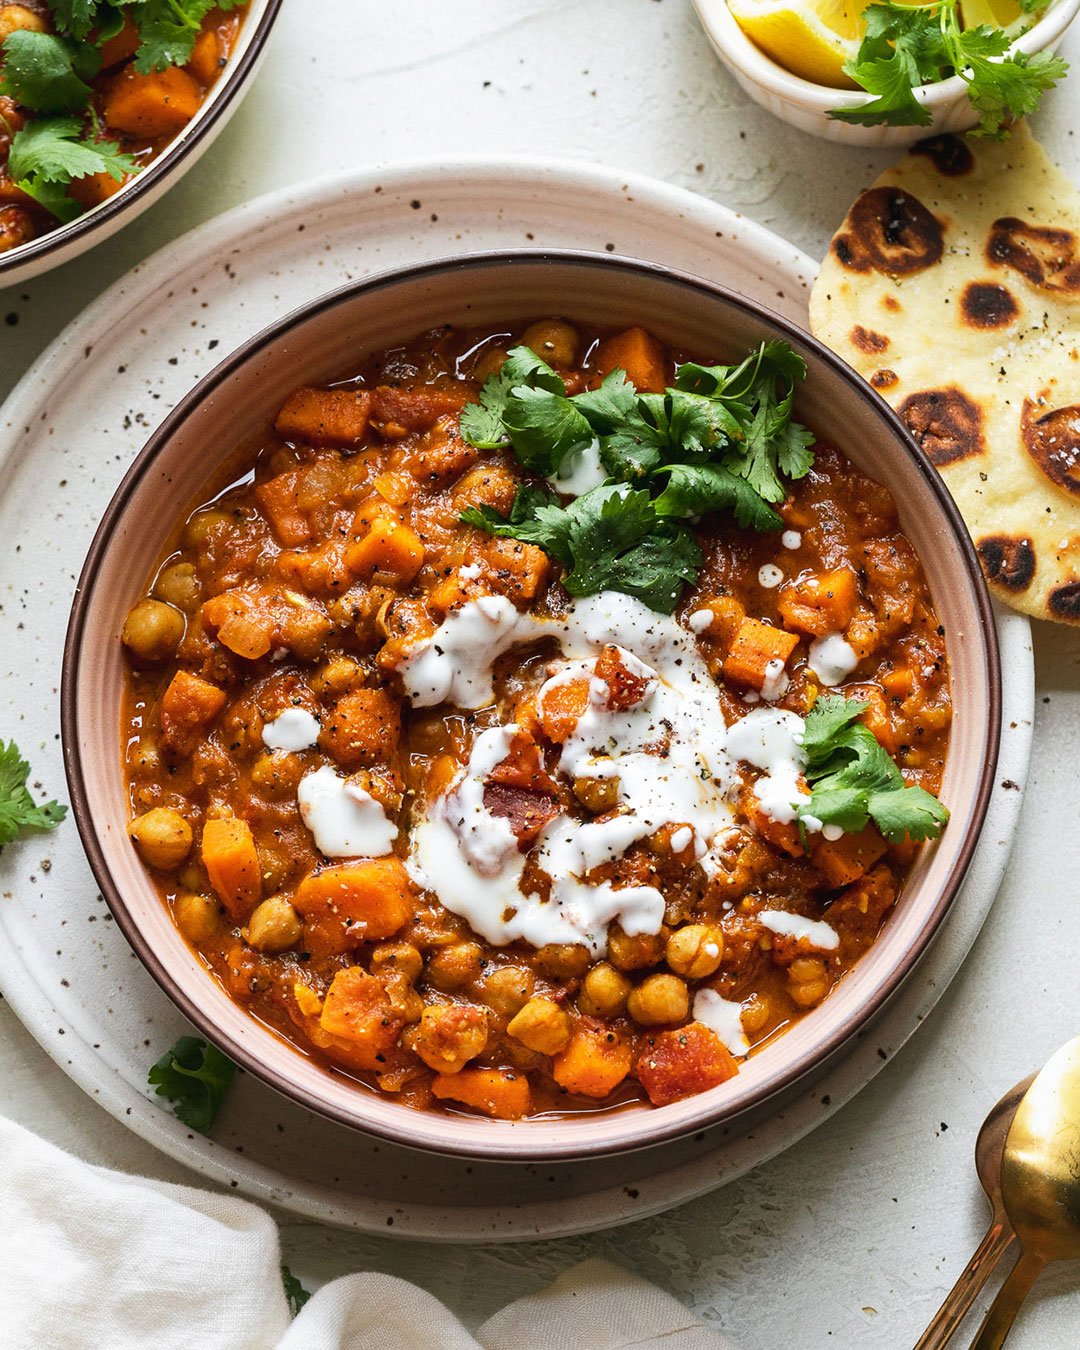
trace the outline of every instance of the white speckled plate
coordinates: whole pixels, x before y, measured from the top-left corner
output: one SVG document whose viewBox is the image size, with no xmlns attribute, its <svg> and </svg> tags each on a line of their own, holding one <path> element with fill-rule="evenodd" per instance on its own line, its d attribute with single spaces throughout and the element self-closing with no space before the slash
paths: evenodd
<svg viewBox="0 0 1080 1350">
<path fill-rule="evenodd" d="M 725 283 L 801 322 L 814 263 L 778 237 L 711 202 L 654 181 L 587 166 L 533 161 L 463 162 L 360 173 L 264 198 L 209 223 L 139 266 L 76 321 L 23 379 L 0 415 L 0 536 L 4 541 L 0 662 L 1 737 L 15 736 L 50 793 L 64 791 L 58 736 L 57 684 L 71 589 L 98 517 L 147 433 L 189 387 L 232 347 L 296 304 L 349 279 L 400 264 L 475 249 L 528 245 L 598 248 L 665 262 Z M 382 1144 L 314 1117 L 246 1076 L 237 1082 L 209 1140 L 189 1133 L 144 1086 L 147 1067 L 186 1027 L 117 933 L 92 881 L 72 825 L 0 854 L 0 985 L 17 1014 L 62 1068 L 111 1113 L 165 1152 L 214 1180 L 310 1217 L 374 1232 L 448 1241 L 565 1235 L 644 1217 L 717 1187 L 788 1146 L 855 1094 L 914 1031 L 960 967 L 994 899 L 1017 825 L 1030 745 L 1033 683 L 1029 625 L 1020 615 L 999 617 L 1004 701 L 999 781 L 972 869 L 939 939 L 877 1025 L 817 1084 L 734 1137 L 722 1128 L 636 1155 L 551 1167 L 469 1164 Z"/>
</svg>

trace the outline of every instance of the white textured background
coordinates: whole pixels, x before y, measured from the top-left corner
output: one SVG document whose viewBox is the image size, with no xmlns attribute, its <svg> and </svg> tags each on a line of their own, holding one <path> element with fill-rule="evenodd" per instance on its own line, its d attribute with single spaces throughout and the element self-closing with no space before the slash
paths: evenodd
<svg viewBox="0 0 1080 1350">
<path fill-rule="evenodd" d="M 608 1255 L 664 1285 L 722 1328 L 744 1350 L 845 1346 L 890 1349 L 911 1345 L 978 1240 L 985 1215 L 970 1160 L 976 1127 L 996 1097 L 1080 1028 L 1080 833 L 1076 821 L 1076 753 L 1080 746 L 1080 634 L 1042 626 L 1035 633 L 1038 697 L 1032 778 L 1018 845 L 1002 894 L 971 957 L 925 1028 L 854 1102 L 790 1152 L 710 1197 L 613 1233 L 560 1242 L 459 1249 L 390 1242 L 283 1218 L 286 1259 L 309 1286 L 358 1267 L 387 1270 L 423 1284 L 472 1324 L 586 1254 Z M 281 185 L 357 165 L 470 151 L 567 155 L 646 172 L 707 194 L 775 229 L 817 257 L 854 195 L 892 156 L 827 145 L 794 131 L 747 102 L 714 59 L 686 0 L 286 0 L 266 64 L 243 106 L 205 158 L 168 196 L 117 237 L 62 270 L 0 294 L 0 398 L 42 348 L 104 287 L 163 244 L 225 208 Z M 178 1180 L 192 1179 L 108 1117 L 66 1079 L 0 1003 L 0 1109 L 91 1160 Z M 1020 1350 L 1066 1350 L 1080 1343 L 1080 1275 L 1062 1267 L 1044 1279 L 1010 1342 Z M 1080 71 L 1050 99 L 1035 131 L 1079 183 Z M 1071 34 L 1062 51 L 1080 65 L 1080 39 Z"/>
</svg>

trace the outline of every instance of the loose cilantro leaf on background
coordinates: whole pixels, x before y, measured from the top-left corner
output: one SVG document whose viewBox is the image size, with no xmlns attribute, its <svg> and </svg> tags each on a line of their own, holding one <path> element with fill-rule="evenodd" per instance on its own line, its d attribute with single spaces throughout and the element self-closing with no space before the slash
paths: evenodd
<svg viewBox="0 0 1080 1350">
<path fill-rule="evenodd" d="M 75 179 L 98 173 L 107 173 L 119 182 L 126 174 L 136 172 L 137 165 L 115 142 L 93 139 L 76 117 L 38 118 L 16 133 L 11 142 L 8 163 L 9 174 L 18 186 L 63 221 L 74 219 L 83 208 L 65 192 L 65 186 Z"/>
<path fill-rule="evenodd" d="M 286 1264 L 282 1264 L 280 1270 L 286 1298 L 295 1317 L 311 1298 L 310 1293 L 292 1273 Z"/>
<path fill-rule="evenodd" d="M 924 788 L 906 785 L 898 767 L 866 726 L 857 720 L 869 705 L 836 694 L 821 697 L 806 718 L 803 748 L 806 764 L 803 772 L 812 794 L 808 802 L 800 807 L 800 817 L 813 816 L 824 824 L 836 824 L 846 831 L 858 832 L 872 819 L 886 839 L 896 844 L 906 837 L 914 841 L 937 837 L 950 816 L 948 810 Z"/>
<path fill-rule="evenodd" d="M 26 786 L 30 771 L 29 764 L 23 760 L 16 744 L 13 740 L 5 744 L 0 740 L 0 847 L 13 842 L 21 830 L 28 828 L 46 830 L 55 828 L 66 816 L 67 807 L 52 800 L 40 805 L 35 803 Z"/>
<path fill-rule="evenodd" d="M 88 104 L 92 90 L 87 82 L 96 73 L 101 61 L 94 47 L 74 44 L 57 35 L 19 29 L 8 36 L 3 45 L 3 66 L 0 75 L 0 91 L 18 104 L 35 112 L 47 114 L 78 111 Z"/>
<path fill-rule="evenodd" d="M 461 519 L 491 533 L 512 537 L 540 546 L 564 566 L 563 585 L 571 595 L 582 596 L 608 589 L 635 596 L 662 613 L 672 613 L 686 583 L 695 581 L 701 564 L 700 548 L 687 528 L 658 516 L 647 491 L 612 484 L 595 488 L 562 506 L 553 497 L 531 486 L 520 487 L 510 516 L 503 519 L 489 507 L 467 509 Z"/>
<path fill-rule="evenodd" d="M 219 1050 L 200 1038 L 184 1035 L 148 1072 L 148 1083 L 156 1088 L 156 1093 L 173 1103 L 173 1111 L 182 1122 L 200 1133 L 208 1132 L 223 1102 L 237 1070 L 237 1066 Z"/>
</svg>

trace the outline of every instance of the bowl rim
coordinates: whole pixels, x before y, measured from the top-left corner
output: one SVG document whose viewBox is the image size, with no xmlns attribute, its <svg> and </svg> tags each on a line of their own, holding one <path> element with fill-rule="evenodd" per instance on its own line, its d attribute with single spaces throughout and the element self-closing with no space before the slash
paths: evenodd
<svg viewBox="0 0 1080 1350">
<path fill-rule="evenodd" d="M 8 284 L 7 276 L 46 259 L 50 252 L 83 244 L 90 248 L 94 232 L 107 227 L 158 186 L 193 152 L 203 148 L 202 143 L 245 90 L 249 79 L 262 54 L 284 0 L 263 0 L 263 7 L 241 52 L 227 63 L 223 76 L 211 89 L 209 96 L 186 127 L 182 128 L 159 155 L 111 196 L 69 222 L 0 255 L 0 288 Z M 75 255 L 62 261 L 73 261 Z"/>
<path fill-rule="evenodd" d="M 798 76 L 771 58 L 742 30 L 730 9 L 728 0 L 691 0 L 699 21 L 721 57 L 759 86 L 785 102 L 826 116 L 832 109 L 860 107 L 874 97 L 862 90 L 833 88 Z M 1080 0 L 1049 0 L 1047 7 L 1034 24 L 1010 44 L 1009 53 L 1018 51 L 1030 55 L 1058 41 L 1080 11 Z M 915 96 L 931 113 L 966 97 L 967 84 L 959 75 L 916 87 Z M 939 133 L 930 125 L 916 129 L 929 138 Z"/>
<path fill-rule="evenodd" d="M 528 1163 L 634 1151 L 740 1117 L 787 1092 L 838 1053 L 870 1023 L 907 979 L 937 934 L 962 883 L 982 830 L 995 779 L 1001 727 L 1001 675 L 998 643 L 989 594 L 968 530 L 940 475 L 894 411 L 869 384 L 816 337 L 784 317 L 722 285 L 680 269 L 620 255 L 583 250 L 539 248 L 481 251 L 390 269 L 331 290 L 300 305 L 244 341 L 195 384 L 158 424 L 123 476 L 98 524 L 76 584 L 65 640 L 60 695 L 62 754 L 73 816 L 90 868 L 110 911 L 139 960 L 164 993 L 202 1035 L 258 1080 L 304 1107 L 338 1123 L 407 1147 L 462 1157 Z M 111 872 L 97 835 L 79 740 L 79 671 L 87 630 L 87 614 L 101 564 L 113 544 L 113 533 L 135 492 L 187 418 L 254 357 L 302 323 L 358 297 L 449 272 L 467 274 L 495 267 L 567 264 L 620 270 L 626 276 L 660 279 L 722 301 L 807 349 L 885 424 L 914 461 L 960 550 L 976 623 L 986 648 L 989 716 L 985 729 L 985 750 L 968 829 L 915 942 L 909 945 L 856 1017 L 841 1024 L 815 1049 L 811 1063 L 802 1058 L 777 1077 L 767 1078 L 732 1111 L 725 1111 L 722 1099 L 711 1110 L 691 1108 L 711 1093 L 639 1112 L 610 1112 L 604 1123 L 611 1125 L 604 1140 L 528 1141 L 529 1121 L 481 1120 L 484 1142 L 455 1138 L 446 1128 L 447 1116 L 397 1105 L 393 1119 L 368 1118 L 362 1109 L 368 1090 L 360 1083 L 351 1097 L 361 1109 L 342 1109 L 297 1083 L 284 1081 L 258 1054 L 218 1028 L 197 998 L 179 986 L 141 930 Z M 304 1052 L 260 1022 L 261 1030 L 302 1057 Z"/>
</svg>

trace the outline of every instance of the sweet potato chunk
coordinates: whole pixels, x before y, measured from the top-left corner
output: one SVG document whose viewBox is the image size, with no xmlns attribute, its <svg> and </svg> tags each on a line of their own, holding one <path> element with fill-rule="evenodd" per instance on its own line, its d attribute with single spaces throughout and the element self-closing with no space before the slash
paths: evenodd
<svg viewBox="0 0 1080 1350">
<path fill-rule="evenodd" d="M 427 430 L 435 425 L 440 417 L 459 412 L 464 405 L 472 400 L 469 390 L 464 384 L 456 385 L 422 385 L 411 388 L 380 386 L 375 389 L 372 396 L 371 417 L 374 423 L 385 435 L 396 438 L 412 432 Z"/>
<path fill-rule="evenodd" d="M 537 710 L 540 725 L 546 738 L 557 744 L 562 744 L 572 736 L 580 719 L 587 709 L 589 700 L 589 682 L 584 678 L 563 680 L 546 689 Z"/>
<path fill-rule="evenodd" d="M 304 919 L 336 933 L 346 946 L 394 936 L 406 922 L 412 910 L 413 886 L 402 861 L 394 856 L 348 862 L 314 871 L 301 881 L 295 893 L 294 904 Z"/>
<path fill-rule="evenodd" d="M 274 425 L 278 435 L 290 442 L 307 442 L 314 445 L 352 446 L 363 441 L 367 431 L 372 402 L 371 391 L 355 389 L 323 389 L 312 387 L 300 387 L 289 396 L 279 412 Z"/>
<path fill-rule="evenodd" d="M 728 596 L 715 596 L 695 602 L 687 617 L 706 611 L 712 616 L 706 627 L 696 629 L 699 635 L 715 642 L 725 648 L 730 645 L 746 616 L 744 607 L 738 600 Z"/>
<path fill-rule="evenodd" d="M 374 579 L 410 583 L 423 565 L 425 554 L 424 546 L 416 532 L 408 525 L 384 516 L 375 519 L 363 536 L 352 543 L 346 551 L 345 560 L 350 571 L 361 580 L 370 581 Z"/>
<path fill-rule="evenodd" d="M 385 1065 L 397 1044 L 403 1025 L 401 1018 L 396 1015 L 382 982 L 358 967 L 351 967 L 340 971 L 335 975 L 327 992 L 319 1020 L 321 1029 L 328 1035 L 350 1043 L 349 1060 L 358 1066 L 373 1070 Z"/>
<path fill-rule="evenodd" d="M 662 1032 L 650 1038 L 649 1048 L 639 1057 L 635 1069 L 636 1075 L 654 1105 L 662 1106 L 708 1090 L 734 1077 L 738 1071 L 737 1062 L 717 1035 L 701 1023 L 693 1022 L 684 1027 Z"/>
<path fill-rule="evenodd" d="M 182 749 L 188 746 L 199 733 L 212 722 L 224 706 L 227 698 L 225 691 L 212 683 L 183 670 L 178 670 L 172 678 L 162 697 L 160 708 L 160 723 L 164 742 L 173 749 Z"/>
<path fill-rule="evenodd" d="M 834 570 L 804 577 L 782 588 L 777 599 L 777 606 L 785 627 L 810 636 L 820 636 L 845 630 L 853 617 L 858 597 L 855 574 L 846 566 Z"/>
<path fill-rule="evenodd" d="M 452 1075 L 437 1075 L 432 1082 L 432 1090 L 435 1097 L 442 1100 L 450 1099 L 493 1118 L 515 1120 L 528 1114 L 531 1104 L 528 1082 L 524 1077 L 507 1070 L 476 1068 L 468 1069 Z"/>
<path fill-rule="evenodd" d="M 401 716 L 399 700 L 389 690 L 377 688 L 361 688 L 342 696 L 325 722 L 319 738 L 320 747 L 340 764 L 346 766 L 385 762 L 397 752 L 401 734 Z"/>
<path fill-rule="evenodd" d="M 871 732 L 884 749 L 894 755 L 900 745 L 900 738 L 893 726 L 885 696 L 880 688 L 874 684 L 861 684 L 856 686 L 845 688 L 845 696 L 866 703 L 868 706 L 859 719 Z"/>
<path fill-rule="evenodd" d="M 624 662 L 623 654 L 618 646 L 609 643 L 602 650 L 596 662 L 595 671 L 597 677 L 608 685 L 607 707 L 613 711 L 624 711 L 642 701 L 653 681 L 649 677 L 639 674 Z"/>
<path fill-rule="evenodd" d="M 312 534 L 311 524 L 298 504 L 297 495 L 302 478 L 303 470 L 293 468 L 255 486 L 253 492 L 264 514 L 269 521 L 280 543 L 289 548 L 295 548 L 310 541 Z"/>
<path fill-rule="evenodd" d="M 102 110 L 106 126 L 111 130 L 149 138 L 174 136 L 192 119 L 202 103 L 203 94 L 195 80 L 184 70 L 175 66 L 143 75 L 129 65 L 112 78 L 105 94 Z"/>
<path fill-rule="evenodd" d="M 722 670 L 725 679 L 741 687 L 760 691 L 767 676 L 770 663 L 776 660 L 785 665 L 799 641 L 798 636 L 751 618 L 744 618 L 737 631 Z"/>
<path fill-rule="evenodd" d="M 546 581 L 550 565 L 547 555 L 537 546 L 517 540 L 492 537 L 484 541 L 479 551 L 487 567 L 487 580 L 495 591 L 522 605 L 534 599 Z"/>
<path fill-rule="evenodd" d="M 276 646 L 283 646 L 303 659 L 312 659 L 319 654 L 332 625 L 324 611 L 310 598 L 299 593 L 275 586 L 237 588 L 222 593 L 203 603 L 201 614 L 207 627 L 226 648 L 245 659 L 258 660 Z"/>
<path fill-rule="evenodd" d="M 201 848 L 202 859 L 214 890 L 237 922 L 246 920 L 261 897 L 261 871 L 258 851 L 248 822 L 235 817 L 208 819 L 203 829 Z"/>
<path fill-rule="evenodd" d="M 834 841 L 825 840 L 821 835 L 814 835 L 811 850 L 812 861 L 833 888 L 846 886 L 860 878 L 883 857 L 887 850 L 887 845 L 875 826 L 871 825 L 857 833 L 846 833 Z"/>
<path fill-rule="evenodd" d="M 661 393 L 667 387 L 671 363 L 663 346 L 657 339 L 640 327 L 634 327 L 603 341 L 598 347 L 595 358 L 595 368 L 600 375 L 605 376 L 615 369 L 623 369 L 630 381 L 639 391 Z"/>
<path fill-rule="evenodd" d="M 582 1025 L 574 1033 L 566 1049 L 554 1057 L 552 1071 L 556 1082 L 570 1093 L 597 1098 L 606 1097 L 629 1073 L 632 1061 L 631 1047 L 612 1030 L 598 1023 L 594 1025 Z"/>
<path fill-rule="evenodd" d="M 506 819 L 521 848 L 525 850 L 533 843 L 548 823 L 560 814 L 561 808 L 557 800 L 551 796 L 510 785 L 490 783 L 484 788 L 483 802 L 486 809 L 494 816 Z"/>
</svg>

